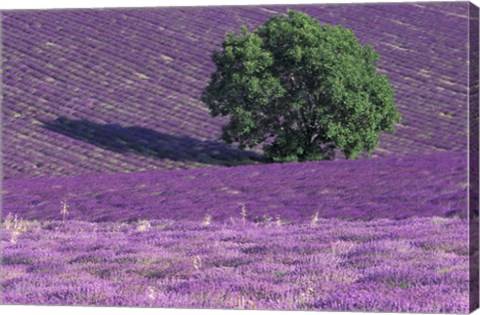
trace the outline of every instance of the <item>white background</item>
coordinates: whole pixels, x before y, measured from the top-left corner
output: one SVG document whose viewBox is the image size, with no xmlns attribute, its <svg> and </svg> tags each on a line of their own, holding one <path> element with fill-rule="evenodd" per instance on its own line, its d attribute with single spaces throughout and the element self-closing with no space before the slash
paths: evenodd
<svg viewBox="0 0 480 315">
<path fill-rule="evenodd" d="M 418 2 L 409 0 L 405 1 L 385 0 L 380 1 L 370 0 L 306 0 L 242 0 L 178 0 L 174 1 L 156 0 L 81 0 L 74 2 L 68 2 L 56 0 L 39 0 L 35 1 L 31 0 L 3 0 L 0 4 L 0 10 L 11 9 L 38 9 L 61 8 L 90 8 L 113 7 L 144 7 L 177 6 L 218 5 L 236 5 L 275 4 L 289 4 L 338 3 L 354 3 L 377 2 Z M 0 306 L 0 314 L 5 315 L 25 315 L 23 314 L 50 315 L 78 315 L 82 314 L 101 315 L 130 315 L 134 314 L 145 315 L 163 314 L 168 315 L 184 315 L 188 314 L 199 315 L 218 315 L 222 314 L 235 315 L 272 315 L 276 314 L 289 315 L 307 314 L 307 312 L 279 311 L 250 311 L 228 310 L 172 309 L 125 308 L 103 307 L 91 307 L 27 306 Z M 308 312 L 310 314 L 337 315 L 348 314 L 352 313 L 336 312 Z M 472 2 L 480 7 L 480 0 L 473 0 Z M 369 313 L 362 313 L 358 312 L 354 314 L 364 315 Z M 474 313 L 480 315 L 480 310 Z M 387 313 L 377 313 L 380 314 L 389 314 Z"/>
<path fill-rule="evenodd" d="M 247 5 L 270 4 L 299 4 L 328 3 L 355 3 L 378 2 L 420 2 L 413 0 L 406 0 L 402 1 L 396 0 L 343 0 L 195 0 L 178 0 L 174 1 L 158 0 L 81 0 L 69 2 L 58 0 L 2 0 L 0 3 L 0 9 L 34 9 L 57 8 L 89 8 L 112 7 L 147 7 L 170 6 L 186 6 L 209 5 Z M 472 2 L 478 6 L 480 5 L 480 0 L 473 0 Z M 446 0 L 436 0 L 433 2 L 441 2 Z"/>
</svg>

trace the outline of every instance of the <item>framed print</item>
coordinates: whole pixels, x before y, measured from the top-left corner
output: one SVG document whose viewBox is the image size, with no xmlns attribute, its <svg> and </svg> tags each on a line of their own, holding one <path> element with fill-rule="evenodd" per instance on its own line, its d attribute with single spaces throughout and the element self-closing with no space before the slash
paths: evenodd
<svg viewBox="0 0 480 315">
<path fill-rule="evenodd" d="M 478 36 L 478 6 L 466 1 L 441 2 L 262 5 L 18 10 L 1 10 L 1 56 L 2 164 L 0 304 L 7 305 L 113 306 L 155 308 L 434 313 L 469 313 L 478 308 Z"/>
</svg>

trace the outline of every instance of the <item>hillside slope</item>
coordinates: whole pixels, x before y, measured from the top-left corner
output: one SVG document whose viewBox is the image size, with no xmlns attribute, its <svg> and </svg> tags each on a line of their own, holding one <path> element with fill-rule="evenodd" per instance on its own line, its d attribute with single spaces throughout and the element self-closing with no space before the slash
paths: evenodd
<svg viewBox="0 0 480 315">
<path fill-rule="evenodd" d="M 224 7 L 27 11 L 2 11 L 3 149 L 4 177 L 56 176 L 192 168 L 213 165 L 233 165 L 253 162 L 258 159 L 253 153 L 242 153 L 217 141 L 225 119 L 210 117 L 206 106 L 198 100 L 214 68 L 210 56 L 212 51 L 218 49 L 227 31 L 237 31 L 245 23 L 251 30 L 278 13 L 284 13 L 288 7 L 278 6 Z M 396 134 L 383 136 L 375 156 L 385 156 L 467 150 L 467 52 L 468 2 L 445 3 L 289 6 L 314 16 L 322 23 L 339 24 L 351 28 L 362 43 L 372 45 L 380 54 L 379 71 L 388 74 L 396 88 L 396 97 L 403 120 Z"/>
</svg>

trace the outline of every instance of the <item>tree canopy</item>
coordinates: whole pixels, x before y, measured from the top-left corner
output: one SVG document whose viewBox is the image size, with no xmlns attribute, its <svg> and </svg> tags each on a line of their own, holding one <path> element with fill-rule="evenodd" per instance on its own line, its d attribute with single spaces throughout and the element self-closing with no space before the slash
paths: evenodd
<svg viewBox="0 0 480 315">
<path fill-rule="evenodd" d="M 290 10 L 285 14 L 275 16 L 251 33 L 244 25 L 238 35 L 229 31 L 220 51 L 215 51 L 212 56 L 216 69 L 202 95 L 202 101 L 207 104 L 212 115 L 229 116 L 229 123 L 223 127 L 222 139 L 228 143 L 238 143 L 240 148 L 250 148 L 262 144 L 266 157 L 274 161 L 298 161 L 330 159 L 335 158 L 335 149 L 340 149 L 347 158 L 356 158 L 360 152 L 371 153 L 378 144 L 380 133 L 384 131 L 394 131 L 394 124 L 400 121 L 400 116 L 396 108 L 393 87 L 386 76 L 378 73 L 375 65 L 380 56 L 368 45 L 362 46 L 351 30 L 340 26 L 321 25 L 318 21 L 306 14 Z"/>
</svg>

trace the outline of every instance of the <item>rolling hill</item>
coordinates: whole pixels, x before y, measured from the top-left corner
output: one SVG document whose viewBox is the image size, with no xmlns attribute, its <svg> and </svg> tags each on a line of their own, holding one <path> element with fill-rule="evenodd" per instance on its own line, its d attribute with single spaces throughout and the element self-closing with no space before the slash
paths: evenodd
<svg viewBox="0 0 480 315">
<path fill-rule="evenodd" d="M 199 99 L 214 67 L 209 55 L 219 47 L 227 31 L 237 31 L 244 23 L 251 29 L 261 24 L 274 15 L 285 12 L 288 7 L 280 6 L 239 7 L 221 7 L 26 11 L 2 11 L 3 149 L 3 172 L 5 178 L 20 178 L 62 176 L 103 173 L 125 173 L 258 163 L 260 151 L 242 152 L 218 141 L 224 118 L 211 118 L 206 107 Z M 362 43 L 372 45 L 380 54 L 379 71 L 388 74 L 396 89 L 397 103 L 403 119 L 395 134 L 384 134 L 374 156 L 379 157 L 452 151 L 465 152 L 467 147 L 468 2 L 448 3 L 333 5 L 288 6 L 312 15 L 322 23 L 339 24 L 352 29 Z"/>
</svg>

